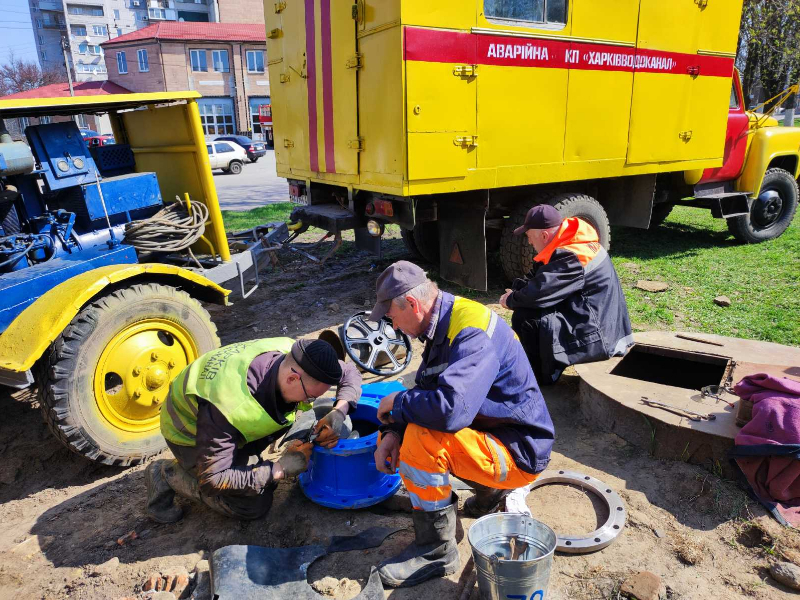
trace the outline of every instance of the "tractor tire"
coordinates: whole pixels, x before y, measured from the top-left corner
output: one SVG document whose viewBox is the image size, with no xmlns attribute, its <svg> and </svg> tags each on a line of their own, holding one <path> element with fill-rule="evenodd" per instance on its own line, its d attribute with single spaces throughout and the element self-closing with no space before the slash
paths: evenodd
<svg viewBox="0 0 800 600">
<path fill-rule="evenodd" d="M 229 165 L 228 172 L 229 172 L 236 175 L 240 174 L 242 172 L 243 166 L 241 162 L 237 161 L 232 161 Z"/>
<path fill-rule="evenodd" d="M 401 228 L 401 237 L 406 248 L 413 258 L 417 260 L 424 260 L 424 258 L 417 247 L 415 241 L 414 242 L 413 230 L 407 230 Z"/>
<path fill-rule="evenodd" d="M 48 349 L 38 366 L 39 398 L 44 417 L 52 432 L 72 451 L 98 463 L 125 466 L 137 464 L 166 448 L 166 443 L 160 431 L 160 412 L 168 393 L 171 381 L 190 363 L 201 355 L 219 346 L 216 328 L 207 312 L 198 301 L 176 288 L 154 283 L 138 283 L 108 293 L 84 307 Z"/>
<path fill-rule="evenodd" d="M 776 168 L 766 171 L 758 198 L 754 200 L 749 214 L 731 218 L 727 220 L 728 228 L 731 234 L 738 240 L 744 243 L 759 243 L 777 238 L 789 227 L 797 210 L 798 204 L 798 185 L 791 173 L 782 169 Z"/>
<path fill-rule="evenodd" d="M 517 204 L 504 225 L 501 240 L 501 263 L 506 277 L 511 281 L 525 276 L 533 266 L 534 250 L 524 235 L 517 236 L 513 234 L 514 229 L 523 225 L 527 212 L 535 205 L 546 203 L 555 207 L 564 218 L 578 217 L 590 223 L 597 231 L 602 245 L 608 250 L 610 243 L 610 225 L 605 211 L 596 199 L 586 195 L 577 193 L 564 193 L 560 194 L 545 194 Z"/>
<path fill-rule="evenodd" d="M 670 214 L 675 205 L 669 202 L 665 202 L 663 203 L 655 204 L 653 207 L 650 222 L 648 229 L 653 229 L 658 227 L 663 224 Z"/>
<path fill-rule="evenodd" d="M 439 264 L 439 244 L 438 223 L 434 221 L 419 223 L 414 227 L 413 234 L 414 243 L 423 259 L 432 264 L 438 266 Z"/>
</svg>

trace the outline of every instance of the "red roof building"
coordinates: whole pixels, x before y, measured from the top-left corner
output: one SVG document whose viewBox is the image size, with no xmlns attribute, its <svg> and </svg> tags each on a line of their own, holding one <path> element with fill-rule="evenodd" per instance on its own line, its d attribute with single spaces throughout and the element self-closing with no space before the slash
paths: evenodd
<svg viewBox="0 0 800 600">
<path fill-rule="evenodd" d="M 264 24 L 235 23 L 186 22 L 163 21 L 101 43 L 102 48 L 142 40 L 197 41 L 242 42 L 266 42 L 266 36 Z"/>
<path fill-rule="evenodd" d="M 49 85 L 21 92 L 0 97 L 2 100 L 33 99 L 63 97 L 70 97 L 69 82 L 63 82 Z M 115 83 L 108 81 L 93 81 L 89 82 L 77 82 L 73 84 L 74 96 L 90 96 L 131 93 L 131 90 L 125 88 Z"/>
<path fill-rule="evenodd" d="M 270 103 L 270 88 L 267 70 L 266 47 L 266 33 L 263 25 L 255 23 L 182 22 L 164 21 L 109 40 L 102 43 L 109 81 L 137 93 L 196 90 L 204 97 L 198 100 L 204 132 L 209 136 L 244 134 L 270 142 L 272 131 L 263 131 L 259 119 L 259 106 Z"/>
</svg>

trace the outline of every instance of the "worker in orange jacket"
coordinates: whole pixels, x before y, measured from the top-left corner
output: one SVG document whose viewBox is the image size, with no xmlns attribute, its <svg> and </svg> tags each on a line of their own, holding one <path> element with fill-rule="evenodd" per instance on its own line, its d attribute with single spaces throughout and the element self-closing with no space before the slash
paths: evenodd
<svg viewBox="0 0 800 600">
<path fill-rule="evenodd" d="M 533 368 L 537 380 L 541 385 L 554 384 L 567 366 L 597 361 L 624 354 L 633 343 L 630 321 L 624 295 L 618 277 L 608 254 L 600 243 L 598 233 L 590 223 L 578 217 L 563 218 L 555 208 L 549 205 L 537 205 L 530 209 L 523 225 L 514 231 L 515 235 L 525 235 L 537 253 L 531 271 L 522 279 L 516 279 L 499 301 L 503 307 L 513 310 L 512 327 L 519 337 Z"/>
</svg>

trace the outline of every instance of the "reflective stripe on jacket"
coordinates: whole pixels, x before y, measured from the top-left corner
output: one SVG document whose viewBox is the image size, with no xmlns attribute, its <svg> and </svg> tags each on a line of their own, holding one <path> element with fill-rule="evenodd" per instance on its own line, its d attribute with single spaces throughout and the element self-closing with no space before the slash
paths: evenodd
<svg viewBox="0 0 800 600">
<path fill-rule="evenodd" d="M 287 424 L 278 424 L 252 395 L 247 384 L 247 372 L 250 364 L 258 355 L 274 351 L 288 353 L 295 340 L 288 338 L 270 338 L 232 344 L 206 353 L 187 366 L 172 383 L 169 395 L 161 413 L 161 432 L 168 441 L 181 446 L 192 446 L 196 445 L 198 398 L 202 398 L 214 405 L 241 434 L 246 442 L 252 442 L 284 428 Z M 285 417 L 290 423 L 294 421 L 294 411 Z"/>
<path fill-rule="evenodd" d="M 508 449 L 517 467 L 529 473 L 538 473 L 547 467 L 554 438 L 554 428 L 546 406 L 522 346 L 507 323 L 495 313 L 479 303 L 443 292 L 434 338 L 427 342 L 416 378 L 416 387 L 398 394 L 391 413 L 396 423 L 412 423 L 433 430 L 452 433 L 468 427 L 491 434 Z"/>
<path fill-rule="evenodd" d="M 516 314 L 512 321 L 524 344 L 531 344 L 540 360 L 544 374 L 559 372 L 569 365 L 603 360 L 624 353 L 633 342 L 632 333 L 626 302 L 618 277 L 608 254 L 600 244 L 598 234 L 590 224 L 577 217 L 565 219 L 552 242 L 534 258 L 533 267 L 524 279 L 517 279 L 512 285 L 514 292 L 508 297 L 507 304 L 512 310 L 527 309 L 535 312 L 521 311 L 528 323 L 521 323 Z"/>
</svg>

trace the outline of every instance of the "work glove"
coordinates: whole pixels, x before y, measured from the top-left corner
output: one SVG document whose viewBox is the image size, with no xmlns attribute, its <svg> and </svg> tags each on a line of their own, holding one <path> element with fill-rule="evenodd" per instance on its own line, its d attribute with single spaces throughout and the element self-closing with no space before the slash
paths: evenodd
<svg viewBox="0 0 800 600">
<path fill-rule="evenodd" d="M 333 408 L 329 413 L 319 420 L 314 428 L 314 433 L 318 435 L 316 443 L 328 449 L 334 447 L 338 442 L 341 430 L 345 420 L 345 416 L 342 411 Z"/>
<path fill-rule="evenodd" d="M 295 477 L 307 470 L 313 446 L 311 443 L 294 440 L 288 444 L 283 454 L 277 462 L 282 470 L 284 478 Z"/>
</svg>

